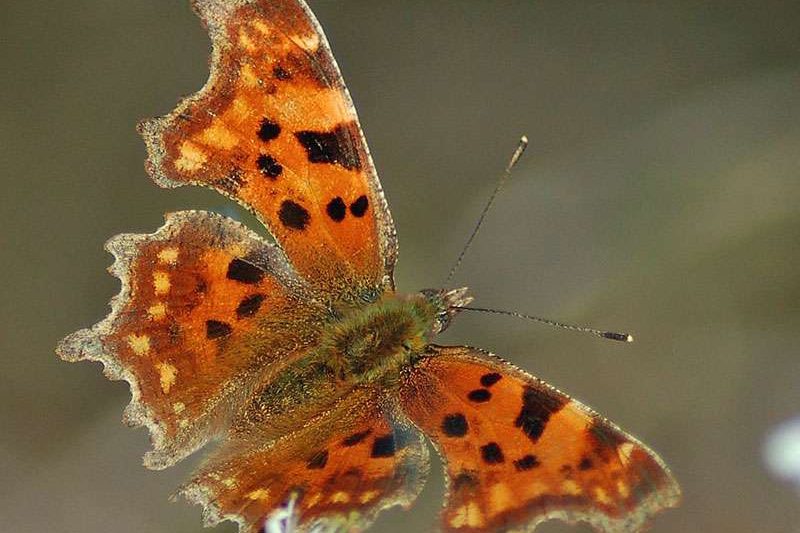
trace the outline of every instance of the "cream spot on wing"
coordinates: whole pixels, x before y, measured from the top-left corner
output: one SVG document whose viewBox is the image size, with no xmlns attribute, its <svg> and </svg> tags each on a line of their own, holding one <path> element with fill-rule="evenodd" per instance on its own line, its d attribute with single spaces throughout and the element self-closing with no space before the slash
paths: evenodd
<svg viewBox="0 0 800 533">
<path fill-rule="evenodd" d="M 184 411 L 186 407 L 184 403 L 180 402 L 177 402 L 173 404 L 173 412 L 176 414 L 180 414 Z"/>
<path fill-rule="evenodd" d="M 159 302 L 148 308 L 147 312 L 149 316 L 152 320 L 161 320 L 165 318 L 166 314 L 166 308 L 164 304 Z"/>
<path fill-rule="evenodd" d="M 573 480 L 565 480 L 562 484 L 561 488 L 564 493 L 570 495 L 581 495 L 582 491 L 581 487 Z"/>
<path fill-rule="evenodd" d="M 136 355 L 140 356 L 144 355 L 149 352 L 150 348 L 150 337 L 147 335 L 140 335 L 132 334 L 127 337 L 128 344 L 131 349 Z"/>
<path fill-rule="evenodd" d="M 628 485 L 624 481 L 620 480 L 617 483 L 617 490 L 620 495 L 623 499 L 628 497 L 630 493 Z"/>
<path fill-rule="evenodd" d="M 238 99 L 234 99 L 231 105 L 232 112 L 232 116 L 234 120 L 244 121 L 250 118 L 253 114 L 253 107 L 249 104 L 247 100 L 236 98 Z"/>
<path fill-rule="evenodd" d="M 320 500 L 322 496 L 320 492 L 316 492 L 308 498 L 306 504 L 308 508 L 315 506 Z"/>
<path fill-rule="evenodd" d="M 230 489 L 236 487 L 236 480 L 233 478 L 226 478 L 221 481 L 221 482 L 224 486 Z"/>
<path fill-rule="evenodd" d="M 246 50 L 251 51 L 255 50 L 255 44 L 246 31 L 242 28 L 239 33 L 239 37 L 238 37 L 240 45 L 246 49 Z"/>
<path fill-rule="evenodd" d="M 158 252 L 157 256 L 159 261 L 167 264 L 172 265 L 176 264 L 178 257 L 178 249 L 174 247 L 167 247 Z"/>
<path fill-rule="evenodd" d="M 609 497 L 606 491 L 601 487 L 595 487 L 594 490 L 595 500 L 602 504 L 606 505 L 611 504 L 612 500 Z"/>
<path fill-rule="evenodd" d="M 269 490 L 264 488 L 260 488 L 255 490 L 248 493 L 246 497 L 251 500 L 255 501 L 260 500 L 264 500 L 268 499 L 269 495 Z"/>
<path fill-rule="evenodd" d="M 177 368 L 169 363 L 163 362 L 156 365 L 159 371 L 160 384 L 162 391 L 167 395 L 176 381 L 176 377 L 178 372 Z"/>
<path fill-rule="evenodd" d="M 483 516 L 479 507 L 476 502 L 470 502 L 458 508 L 450 520 L 450 525 L 455 528 L 460 528 L 464 526 L 475 528 L 483 526 Z"/>
<path fill-rule="evenodd" d="M 190 423 L 189 420 L 185 419 L 181 419 L 179 423 L 179 427 L 184 429 L 189 427 Z"/>
<path fill-rule="evenodd" d="M 365 504 L 369 502 L 375 498 L 379 493 L 379 491 L 375 490 L 371 490 L 365 492 L 360 495 L 359 501 L 363 504 Z"/>
<path fill-rule="evenodd" d="M 224 150 L 229 150 L 236 146 L 239 141 L 238 137 L 225 126 L 221 121 L 217 120 L 202 132 L 200 137 L 206 144 L 220 148 Z"/>
<path fill-rule="evenodd" d="M 466 525 L 467 519 L 467 510 L 466 506 L 462 506 L 458 508 L 450 519 L 450 525 L 455 528 L 460 528 Z"/>
<path fill-rule="evenodd" d="M 246 256 L 249 250 L 246 247 L 239 243 L 235 243 L 230 245 L 231 246 L 226 247 L 226 251 L 233 256 L 240 257 Z"/>
<path fill-rule="evenodd" d="M 170 279 L 169 274 L 163 271 L 153 271 L 153 280 L 154 290 L 155 294 L 159 295 L 163 295 L 169 292 L 170 288 Z"/>
<path fill-rule="evenodd" d="M 341 491 L 337 491 L 329 499 L 330 503 L 348 503 L 350 500 L 350 495 L 345 492 Z"/>
<path fill-rule="evenodd" d="M 299 35 L 295 36 L 292 40 L 302 48 L 309 52 L 315 52 L 318 48 L 320 43 L 320 39 L 318 34 L 313 34 L 309 36 Z"/>
<path fill-rule="evenodd" d="M 252 23 L 252 27 L 254 28 L 259 32 L 266 36 L 270 35 L 271 31 L 270 27 L 262 21 L 258 20 L 254 20 Z"/>
<path fill-rule="evenodd" d="M 623 464 L 627 464 L 627 463 L 630 458 L 634 448 L 633 444 L 629 442 L 625 442 L 619 446 L 618 451 L 619 456 Z"/>
<path fill-rule="evenodd" d="M 507 484 L 500 482 L 502 483 L 497 483 L 490 488 L 490 502 L 493 515 L 502 512 L 508 508 L 513 506 L 514 502 L 514 497 L 513 493 Z"/>
<path fill-rule="evenodd" d="M 179 170 L 193 172 L 201 169 L 207 160 L 207 156 L 200 147 L 190 141 L 184 141 L 179 149 L 180 155 L 175 161 L 175 167 Z"/>
<path fill-rule="evenodd" d="M 253 69 L 251 65 L 245 64 L 241 69 L 241 77 L 245 85 L 249 87 L 254 87 L 258 85 L 260 80 Z M 239 102 L 236 99 L 235 102 Z"/>
</svg>

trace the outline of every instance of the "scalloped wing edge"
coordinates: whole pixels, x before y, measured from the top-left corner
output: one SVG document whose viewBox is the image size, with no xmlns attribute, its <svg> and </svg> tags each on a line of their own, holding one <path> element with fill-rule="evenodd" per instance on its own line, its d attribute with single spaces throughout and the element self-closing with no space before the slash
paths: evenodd
<svg viewBox="0 0 800 533">
<path fill-rule="evenodd" d="M 112 254 L 114 261 L 107 271 L 120 280 L 121 287 L 119 293 L 111 298 L 109 305 L 111 309 L 106 317 L 91 327 L 79 330 L 67 336 L 58 343 L 55 351 L 60 358 L 68 362 L 94 361 L 103 363 L 103 374 L 112 381 L 126 381 L 130 386 L 131 400 L 124 410 L 122 419 L 125 424 L 135 427 L 142 426 L 149 430 L 152 449 L 144 454 L 143 463 L 146 468 L 159 470 L 169 467 L 201 448 L 205 442 L 199 438 L 188 441 L 186 450 L 174 459 L 176 451 L 166 439 L 164 425 L 157 420 L 150 409 L 141 400 L 140 388 L 136 376 L 119 361 L 114 353 L 104 346 L 103 338 L 112 334 L 117 320 L 131 296 L 131 269 L 133 261 L 137 258 L 141 244 L 165 237 L 192 217 L 201 216 L 225 222 L 239 228 L 249 239 L 257 240 L 267 247 L 275 248 L 241 223 L 219 214 L 200 210 L 186 210 L 165 214 L 165 222 L 155 232 L 148 234 L 125 233 L 114 236 L 105 243 L 105 250 Z"/>
<path fill-rule="evenodd" d="M 415 424 L 398 409 L 391 409 L 390 417 L 394 425 L 400 425 L 415 433 L 420 452 L 421 470 L 421 478 L 408 484 L 412 490 L 403 493 L 401 497 L 383 499 L 365 513 L 352 514 L 345 519 L 340 517 L 322 516 L 302 526 L 297 526 L 286 533 L 307 533 L 361 531 L 374 523 L 380 513 L 393 507 L 399 506 L 406 510 L 412 506 L 424 488 L 430 468 L 430 454 L 427 444 L 429 440 Z M 185 484 L 170 496 L 173 502 L 181 497 L 191 504 L 201 507 L 203 527 L 214 527 L 225 521 L 237 523 L 239 533 L 251 533 L 253 525 L 249 524 L 240 514 L 223 512 L 215 503 L 216 495 L 213 491 L 197 482 L 192 481 Z M 266 522 L 286 508 L 281 507 L 273 510 L 263 521 Z M 291 433 L 276 440 L 271 446 L 277 446 L 281 441 L 291 437 Z M 303 425 L 299 431 L 311 425 L 318 417 Z M 293 518 L 298 518 L 296 513 Z"/>
<path fill-rule="evenodd" d="M 587 524 L 597 531 L 608 533 L 624 533 L 639 532 L 648 530 L 654 517 L 664 510 L 677 507 L 682 500 L 682 492 L 671 471 L 658 454 L 629 433 L 595 411 L 585 403 L 563 392 L 557 388 L 525 371 L 509 361 L 489 351 L 470 346 L 453 346 L 431 345 L 434 349 L 459 348 L 471 351 L 470 356 L 476 360 L 500 362 L 510 368 L 521 377 L 532 380 L 579 404 L 587 414 L 599 420 L 625 435 L 629 441 L 647 451 L 664 472 L 669 483 L 665 489 L 654 492 L 646 497 L 636 508 L 623 519 L 611 520 L 600 512 L 588 513 L 571 510 L 555 509 L 538 516 L 525 524 L 506 530 L 506 533 L 533 533 L 536 528 L 543 523 L 552 520 L 558 520 L 574 525 L 582 522 Z M 450 481 L 447 475 L 447 457 L 440 450 L 432 438 L 430 441 L 440 458 L 444 469 L 445 491 L 442 508 L 446 509 L 450 495 Z"/>
<path fill-rule="evenodd" d="M 168 114 L 140 121 L 136 127 L 145 142 L 147 154 L 145 169 L 155 183 L 164 188 L 175 188 L 189 184 L 206 188 L 212 188 L 209 184 L 198 182 L 181 182 L 170 179 L 163 170 L 166 150 L 163 140 L 163 134 L 175 120 L 181 116 L 189 107 L 212 92 L 218 80 L 222 54 L 231 44 L 226 37 L 224 29 L 225 21 L 234 10 L 259 0 L 192 0 L 192 7 L 209 34 L 212 46 L 209 77 L 200 90 L 180 100 L 174 109 Z M 398 257 L 398 242 L 396 228 L 365 137 L 353 101 L 346 84 L 342 83 L 341 90 L 347 107 L 351 110 L 359 125 L 357 129 L 366 157 L 366 169 L 371 174 L 374 197 L 379 201 L 380 208 L 375 210 L 379 225 L 381 255 L 384 261 L 385 285 L 394 287 L 393 271 Z M 341 78 L 341 71 L 333 54 L 328 40 L 319 22 L 304 0 L 294 0 L 304 11 L 320 38 L 320 44 L 329 54 L 333 67 Z M 220 190 L 221 194 L 235 201 L 250 212 L 269 230 L 267 225 L 253 208 L 231 194 Z"/>
</svg>

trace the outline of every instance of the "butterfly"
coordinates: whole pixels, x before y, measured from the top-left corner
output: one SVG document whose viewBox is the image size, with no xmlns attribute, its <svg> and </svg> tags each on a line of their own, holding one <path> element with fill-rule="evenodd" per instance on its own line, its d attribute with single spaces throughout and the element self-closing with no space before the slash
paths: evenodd
<svg viewBox="0 0 800 533">
<path fill-rule="evenodd" d="M 106 244 L 116 260 L 110 270 L 123 286 L 104 321 L 66 337 L 56 349 L 63 359 L 101 361 L 108 378 L 128 381 L 133 396 L 123 419 L 149 428 L 153 449 L 143 457 L 147 468 L 166 469 L 214 440 L 219 443 L 179 493 L 203 507 L 205 524 L 234 520 L 242 532 L 257 533 L 287 514 L 296 531 L 358 531 L 369 526 L 381 510 L 398 505 L 410 507 L 423 486 L 429 469 L 428 441 L 443 457 L 448 488 L 439 528 L 451 532 L 529 531 L 545 520 L 585 521 L 601 532 L 642 530 L 657 511 L 677 505 L 681 491 L 661 459 L 644 445 L 579 402 L 488 352 L 464 346 L 439 346 L 432 341 L 471 299 L 465 288 L 396 293 L 392 274 L 398 253 L 395 228 L 352 103 L 321 27 L 302 0 L 194 0 L 193 6 L 207 28 L 213 44 L 210 79 L 198 93 L 183 100 L 171 114 L 139 124 L 148 152 L 147 171 L 162 188 L 193 184 L 212 188 L 250 209 L 275 238 L 272 244 L 235 220 L 205 211 L 173 212 L 153 235 L 119 234 Z"/>
</svg>

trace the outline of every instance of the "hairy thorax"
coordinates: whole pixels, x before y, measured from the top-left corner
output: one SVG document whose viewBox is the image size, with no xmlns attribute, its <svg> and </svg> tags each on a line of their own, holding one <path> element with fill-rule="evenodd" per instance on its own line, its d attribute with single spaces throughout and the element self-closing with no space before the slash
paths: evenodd
<svg viewBox="0 0 800 533">
<path fill-rule="evenodd" d="M 397 380 L 399 370 L 410 362 L 414 354 L 422 351 L 432 331 L 437 308 L 422 293 L 408 295 L 388 295 L 368 306 L 345 311 L 338 320 L 331 322 L 325 330 L 320 345 L 314 356 L 324 364 L 329 378 L 353 385 L 379 382 L 385 386 Z"/>
<path fill-rule="evenodd" d="M 334 309 L 331 320 L 323 326 L 317 345 L 310 350 L 306 356 L 292 363 L 255 393 L 239 419 L 249 421 L 246 425 L 234 424 L 234 432 L 247 433 L 254 431 L 278 436 L 319 414 L 334 408 L 338 400 L 351 392 L 354 388 L 375 386 L 390 392 L 400 380 L 402 369 L 409 367 L 423 351 L 431 336 L 442 329 L 443 301 L 439 291 L 423 291 L 408 295 L 386 294 L 371 304 Z"/>
</svg>

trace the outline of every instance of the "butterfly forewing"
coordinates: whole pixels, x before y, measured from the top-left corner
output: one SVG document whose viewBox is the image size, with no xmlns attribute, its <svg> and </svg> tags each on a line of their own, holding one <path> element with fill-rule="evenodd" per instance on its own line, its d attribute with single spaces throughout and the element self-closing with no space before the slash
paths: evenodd
<svg viewBox="0 0 800 533">
<path fill-rule="evenodd" d="M 237 402 L 241 402 L 255 380 L 263 380 L 288 361 L 302 354 L 307 343 L 298 337 L 300 322 L 312 340 L 320 311 L 314 307 L 300 280 L 296 279 L 279 249 L 266 243 L 242 225 L 224 217 L 204 212 L 182 212 L 168 215 L 165 225 L 152 235 L 120 235 L 110 240 L 107 247 L 117 259 L 111 270 L 122 282 L 122 291 L 112 302 L 112 314 L 92 328 L 79 331 L 63 340 L 57 351 L 67 360 L 102 360 L 109 378 L 129 381 L 134 399 L 125 411 L 128 422 L 149 427 L 154 448 L 145 458 L 145 465 L 156 469 L 170 466 L 207 442 L 226 425 Z M 261 368 L 258 375 L 251 371 L 256 366 Z"/>
<path fill-rule="evenodd" d="M 148 170 L 160 185 L 172 187 L 190 183 L 212 187 L 246 205 L 268 226 L 296 269 L 309 282 L 342 297 L 362 296 L 391 286 L 396 250 L 394 227 L 351 100 L 322 31 L 305 3 L 299 0 L 195 0 L 195 8 L 211 34 L 213 51 L 210 79 L 201 91 L 183 101 L 170 115 L 141 123 L 140 129 L 148 146 Z"/>
</svg>

